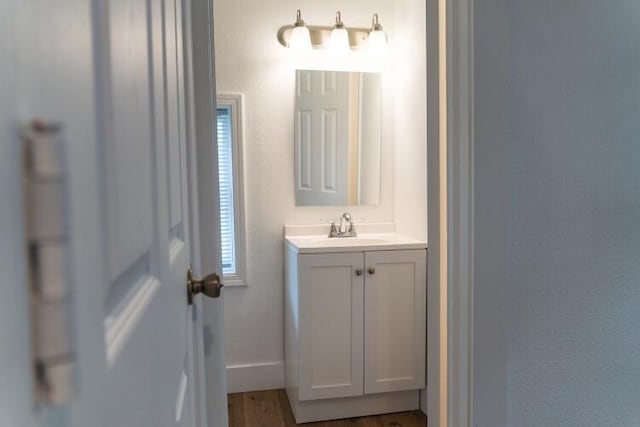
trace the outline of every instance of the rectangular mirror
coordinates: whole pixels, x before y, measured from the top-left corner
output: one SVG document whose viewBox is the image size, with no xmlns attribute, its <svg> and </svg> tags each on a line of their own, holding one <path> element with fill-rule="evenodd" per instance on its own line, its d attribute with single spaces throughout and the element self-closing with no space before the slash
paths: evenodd
<svg viewBox="0 0 640 427">
<path fill-rule="evenodd" d="M 295 127 L 295 158 L 295 197 L 297 206 L 379 205 L 380 199 L 381 105 L 381 78 L 379 73 L 296 70 Z"/>
</svg>

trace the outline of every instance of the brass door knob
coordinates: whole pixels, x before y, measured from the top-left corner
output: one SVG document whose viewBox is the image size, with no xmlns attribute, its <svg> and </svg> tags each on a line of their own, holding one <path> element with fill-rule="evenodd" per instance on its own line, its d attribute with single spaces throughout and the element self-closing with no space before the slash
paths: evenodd
<svg viewBox="0 0 640 427">
<path fill-rule="evenodd" d="M 194 278 L 191 268 L 189 268 L 187 275 L 187 294 L 188 304 L 192 305 L 194 296 L 201 293 L 211 298 L 217 298 L 221 296 L 221 291 L 224 286 L 221 282 L 220 276 L 216 273 L 210 274 L 201 279 Z"/>
</svg>

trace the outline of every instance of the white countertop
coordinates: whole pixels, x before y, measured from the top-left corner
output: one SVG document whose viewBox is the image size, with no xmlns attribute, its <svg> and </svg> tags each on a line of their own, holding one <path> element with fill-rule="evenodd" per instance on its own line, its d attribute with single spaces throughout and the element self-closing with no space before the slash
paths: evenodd
<svg viewBox="0 0 640 427">
<path fill-rule="evenodd" d="M 312 234 L 304 235 L 298 230 L 289 234 L 285 231 L 285 242 L 298 253 L 323 253 L 346 252 L 376 251 L 397 250 L 426 249 L 427 245 L 425 241 L 414 239 L 392 232 L 370 233 L 359 233 L 357 237 L 331 238 L 327 237 L 328 231 L 328 227 L 322 227 L 327 229 L 325 234 Z M 309 229 L 309 231 L 317 232 L 320 228 L 314 227 L 314 229 Z M 389 230 L 388 226 L 385 231 Z"/>
</svg>

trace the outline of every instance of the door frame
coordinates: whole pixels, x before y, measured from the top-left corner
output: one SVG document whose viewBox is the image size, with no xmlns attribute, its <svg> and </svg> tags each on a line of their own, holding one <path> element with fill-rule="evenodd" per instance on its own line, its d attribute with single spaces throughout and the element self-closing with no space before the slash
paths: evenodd
<svg viewBox="0 0 640 427">
<path fill-rule="evenodd" d="M 215 79 L 213 0 L 187 1 L 183 0 L 186 35 L 185 45 L 187 89 L 189 98 L 187 116 L 187 128 L 190 135 L 187 154 L 190 210 L 192 263 L 196 277 L 215 271 L 221 271 L 220 244 L 219 205 L 218 192 L 210 190 L 218 186 L 217 149 L 215 127 L 216 84 Z M 204 334 L 206 326 L 216 325 L 223 331 L 222 301 L 217 300 L 218 310 L 204 310 L 203 298 L 195 298 L 193 307 L 194 329 L 194 401 L 195 423 L 196 427 L 222 427 L 228 425 L 226 391 L 223 398 L 207 399 L 216 395 L 216 387 L 226 389 L 225 369 L 218 376 L 212 366 L 207 369 Z M 212 348 L 217 353 L 209 356 L 224 361 L 223 340 L 217 340 Z"/>
<path fill-rule="evenodd" d="M 427 0 L 427 69 L 428 195 L 429 212 L 428 231 L 430 238 L 428 264 L 428 342 L 427 361 L 428 381 L 427 410 L 430 425 L 441 427 L 471 427 L 473 418 L 473 304 L 474 252 L 474 98 L 473 0 Z"/>
</svg>

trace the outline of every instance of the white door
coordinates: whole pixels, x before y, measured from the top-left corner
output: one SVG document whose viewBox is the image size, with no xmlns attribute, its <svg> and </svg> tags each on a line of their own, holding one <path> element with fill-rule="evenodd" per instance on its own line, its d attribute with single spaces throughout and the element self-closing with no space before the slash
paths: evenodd
<svg viewBox="0 0 640 427">
<path fill-rule="evenodd" d="M 299 400 L 308 400 L 354 396 L 361 396 L 363 392 L 363 291 L 364 281 L 362 253 L 343 253 L 341 254 L 325 254 L 299 255 L 300 340 L 299 393 Z"/>
<path fill-rule="evenodd" d="M 295 154 L 296 181 L 295 186 L 297 205 L 347 205 L 349 194 L 348 170 L 349 154 L 349 73 L 332 71 L 316 71 L 298 70 L 296 79 Z"/>
<path fill-rule="evenodd" d="M 405 251 L 374 251 L 365 253 L 365 270 L 364 313 L 365 321 L 364 326 L 365 370 L 364 389 L 366 394 L 396 391 L 422 389 L 425 385 L 426 313 L 426 250 L 407 250 Z"/>
<path fill-rule="evenodd" d="M 187 305 L 185 284 L 188 266 L 193 263 L 199 276 L 201 262 L 198 215 L 202 205 L 217 205 L 217 181 L 211 181 L 207 197 L 196 193 L 196 140 L 192 69 L 190 2 L 181 0 L 92 2 L 69 0 L 50 2 L 11 0 L 0 5 L 0 136 L 0 194 L 1 198 L 0 250 L 3 279 L 0 298 L 0 425 L 15 426 L 205 426 L 204 379 L 201 335 L 202 305 L 209 309 L 207 318 L 220 318 L 216 304 L 199 300 L 195 309 Z M 27 259 L 24 234 L 20 169 L 19 126 L 36 118 L 61 125 L 56 136 L 64 141 L 66 186 L 64 240 L 56 241 L 65 262 L 39 262 L 51 269 L 46 277 L 61 281 L 72 290 L 71 328 L 61 332 L 71 338 L 73 358 L 44 360 L 47 367 L 68 366 L 74 380 L 67 385 L 73 389 L 72 397 L 58 405 L 34 404 L 29 326 Z M 209 326 L 208 356 L 221 360 L 207 362 L 208 368 L 222 369 L 220 325 Z M 209 414 L 210 426 L 222 426 L 227 414 Z M 220 265 L 208 252 L 206 265 L 211 271 Z M 208 378 L 223 378 L 223 372 L 207 372 Z M 217 411 L 226 411 L 226 405 L 217 405 Z"/>
</svg>

